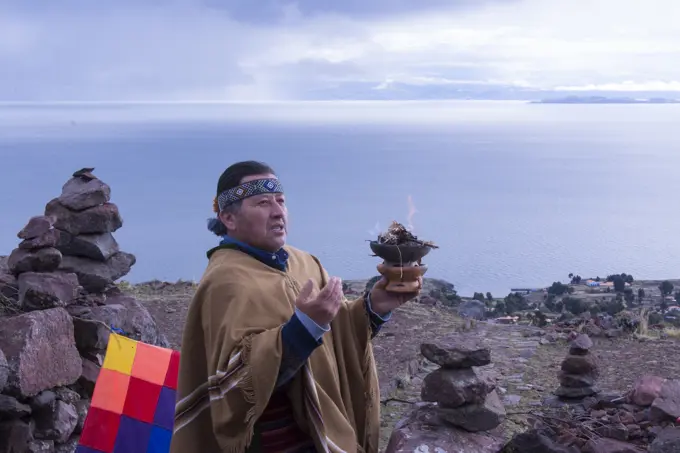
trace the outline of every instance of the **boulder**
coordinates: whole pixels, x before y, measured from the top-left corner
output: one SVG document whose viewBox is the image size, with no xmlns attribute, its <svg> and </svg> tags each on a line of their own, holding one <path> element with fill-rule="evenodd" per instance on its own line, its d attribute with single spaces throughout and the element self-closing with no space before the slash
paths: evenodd
<svg viewBox="0 0 680 453">
<path fill-rule="evenodd" d="M 58 199 L 63 206 L 75 211 L 80 211 L 110 202 L 110 187 L 99 179 L 92 179 L 88 180 L 80 177 L 73 177 L 64 184 L 61 195 Z"/>
<path fill-rule="evenodd" d="M 20 420 L 13 420 L 5 422 L 0 422 L 0 452 L 15 453 L 24 453 L 31 438 L 31 433 L 29 424 Z"/>
<path fill-rule="evenodd" d="M 660 395 L 662 386 L 665 381 L 665 378 L 651 375 L 644 375 L 636 383 L 630 395 L 630 402 L 639 406 L 650 406 L 659 395 Z"/>
<path fill-rule="evenodd" d="M 467 342 L 463 343 L 452 340 L 450 342 L 444 343 L 425 343 L 421 344 L 421 354 L 428 360 L 444 368 L 452 369 L 469 368 L 473 366 L 483 366 L 491 363 L 491 358 L 490 349 L 483 347 L 479 344 Z"/>
<path fill-rule="evenodd" d="M 441 368 L 425 376 L 421 392 L 421 397 L 423 401 L 436 402 L 442 407 L 451 408 L 456 408 L 465 404 L 476 404 L 484 402 L 487 394 L 495 388 L 495 384 L 485 376 L 479 375 L 477 371 L 471 368 L 459 369 L 445 369 Z"/>
<path fill-rule="evenodd" d="M 79 417 L 75 407 L 70 404 L 60 400 L 56 400 L 53 404 L 45 407 L 40 411 L 34 414 L 35 425 L 34 434 L 35 439 L 42 440 L 51 440 L 57 443 L 62 444 L 66 442 L 74 431 L 77 425 Z"/>
<path fill-rule="evenodd" d="M 649 453 L 675 453 L 680 452 L 680 428 L 674 427 L 669 427 L 662 430 L 657 436 L 648 448 Z"/>
<path fill-rule="evenodd" d="M 73 321 L 77 345 L 79 350 L 83 352 L 91 352 L 104 351 L 107 347 L 110 332 L 109 327 L 121 328 L 130 337 L 143 342 L 163 347 L 168 347 L 167 339 L 160 331 L 154 320 L 144 306 L 132 297 L 123 295 L 110 296 L 106 301 L 107 305 L 88 308 L 79 311 L 78 318 Z"/>
<path fill-rule="evenodd" d="M 49 247 L 54 247 L 58 244 L 60 235 L 59 230 L 54 229 L 50 229 L 43 234 L 37 237 L 23 240 L 18 247 L 21 249 L 32 250 Z"/>
<path fill-rule="evenodd" d="M 9 372 L 6 392 L 15 396 L 30 397 L 46 389 L 74 383 L 82 373 L 82 362 L 75 345 L 72 320 L 69 314 L 62 308 L 53 308 L 48 310 L 36 311 L 0 319 L 0 348 L 5 354 L 9 367 Z"/>
<path fill-rule="evenodd" d="M 680 380 L 676 379 L 667 379 L 662 385 L 658 396 L 653 402 L 650 408 L 650 418 L 655 421 L 663 421 L 667 420 L 674 421 L 680 416 Z"/>
<path fill-rule="evenodd" d="M 74 256 L 92 259 L 96 261 L 105 262 L 113 255 L 119 252 L 119 246 L 112 233 L 92 234 L 83 234 L 78 236 L 74 236 L 66 232 L 61 232 L 57 248 L 66 256 Z"/>
<path fill-rule="evenodd" d="M 25 272 L 50 272 L 56 270 L 59 266 L 62 260 L 62 254 L 55 248 L 49 247 L 35 250 L 29 250 L 17 248 L 13 250 L 8 260 L 9 269 L 14 274 L 19 274 Z"/>
<path fill-rule="evenodd" d="M 434 405 L 422 405 L 417 407 L 395 426 L 384 453 L 428 453 L 446 452 L 485 453 L 498 453 L 504 445 L 504 439 L 501 432 L 468 432 L 454 428 L 441 420 Z"/>
<path fill-rule="evenodd" d="M 118 252 L 111 256 L 107 261 L 103 262 L 95 261 L 85 258 L 70 256 L 64 256 L 61 265 L 61 270 L 75 273 L 78 277 L 79 283 L 86 291 L 95 293 L 103 291 L 116 280 L 128 274 L 131 268 L 135 264 L 136 260 L 135 255 L 125 252 Z"/>
<path fill-rule="evenodd" d="M 77 276 L 72 273 L 63 273 L 59 272 L 49 273 L 43 273 L 27 272 L 20 275 L 18 279 L 19 295 L 19 303 L 24 311 L 39 310 L 58 307 L 63 307 L 72 304 L 79 295 L 79 285 Z"/>
<path fill-rule="evenodd" d="M 22 418 L 30 415 L 32 411 L 30 406 L 19 402 L 17 399 L 11 396 L 0 394 L 0 421 L 5 420 L 10 420 Z"/>
<path fill-rule="evenodd" d="M 53 216 L 56 220 L 54 226 L 73 235 L 88 234 L 99 234 L 113 232 L 122 227 L 123 223 L 121 216 L 116 205 L 112 203 L 107 203 L 93 207 L 80 211 L 72 211 L 60 203 L 58 199 L 53 199 L 46 205 L 45 214 Z"/>
<path fill-rule="evenodd" d="M 17 235 L 18 239 L 28 240 L 40 237 L 49 231 L 53 226 L 55 219 L 49 216 L 35 216 L 30 218 L 28 222 L 24 227 Z"/>
<path fill-rule="evenodd" d="M 455 408 L 439 408 L 437 412 L 443 420 L 455 426 L 471 432 L 488 431 L 493 429 L 501 424 L 506 414 L 505 409 L 497 392 L 493 391 L 487 395 L 483 404 L 468 404 Z"/>
</svg>

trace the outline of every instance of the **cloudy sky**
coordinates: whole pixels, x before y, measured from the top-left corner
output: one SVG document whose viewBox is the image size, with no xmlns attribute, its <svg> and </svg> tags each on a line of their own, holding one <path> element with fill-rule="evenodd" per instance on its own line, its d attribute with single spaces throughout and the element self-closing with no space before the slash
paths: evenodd
<svg viewBox="0 0 680 453">
<path fill-rule="evenodd" d="M 537 90 L 584 93 L 607 92 L 680 94 L 680 3 L 676 0 L 178 0 L 112 0 L 107 2 L 80 0 L 4 0 L 0 2 L 0 100 L 50 101 L 55 100 L 243 100 L 436 98 L 440 97 L 521 98 Z"/>
</svg>

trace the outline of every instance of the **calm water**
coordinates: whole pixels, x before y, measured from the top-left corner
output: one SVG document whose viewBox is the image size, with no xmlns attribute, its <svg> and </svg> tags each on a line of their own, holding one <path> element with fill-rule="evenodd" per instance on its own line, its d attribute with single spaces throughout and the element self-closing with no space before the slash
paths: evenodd
<svg viewBox="0 0 680 453">
<path fill-rule="evenodd" d="M 409 195 L 418 211 L 412 218 L 416 234 L 442 246 L 427 257 L 431 276 L 448 279 L 465 295 L 480 290 L 502 295 L 512 286 L 548 284 L 573 272 L 585 275 L 626 272 L 643 279 L 680 276 L 680 105 L 531 105 L 519 102 L 458 102 L 330 103 L 223 105 L 0 105 L 0 254 L 8 254 L 18 241 L 16 235 L 30 216 L 43 213 L 44 205 L 58 194 L 72 172 L 84 166 L 96 166 L 96 174 L 112 187 L 112 201 L 120 206 L 125 226 L 115 234 L 123 250 L 137 254 L 138 262 L 129 276 L 129 280 L 199 278 L 206 264 L 205 251 L 217 241 L 206 229 L 217 179 L 226 166 L 241 159 L 262 159 L 277 169 L 287 189 L 290 213 L 290 243 L 317 254 L 330 272 L 347 279 L 374 276 L 377 259 L 369 256 L 368 243 L 377 222 L 384 229 L 392 219 L 407 222 Z"/>
</svg>

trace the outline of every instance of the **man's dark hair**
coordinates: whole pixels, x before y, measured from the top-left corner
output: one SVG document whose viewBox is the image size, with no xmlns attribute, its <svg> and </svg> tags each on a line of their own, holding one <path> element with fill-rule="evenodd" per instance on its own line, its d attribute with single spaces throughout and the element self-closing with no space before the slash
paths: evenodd
<svg viewBox="0 0 680 453">
<path fill-rule="evenodd" d="M 246 177 L 255 175 L 270 174 L 276 175 L 275 171 L 268 165 L 262 162 L 252 161 L 242 161 L 234 164 L 230 166 L 223 172 L 218 181 L 217 186 L 216 197 L 225 191 L 234 188 L 241 184 L 241 180 Z M 221 236 L 227 235 L 228 231 L 219 218 L 219 217 L 208 219 L 208 229 L 216 235 Z M 235 212 L 241 207 L 242 201 L 238 201 L 230 205 L 225 209 L 226 211 Z"/>
</svg>

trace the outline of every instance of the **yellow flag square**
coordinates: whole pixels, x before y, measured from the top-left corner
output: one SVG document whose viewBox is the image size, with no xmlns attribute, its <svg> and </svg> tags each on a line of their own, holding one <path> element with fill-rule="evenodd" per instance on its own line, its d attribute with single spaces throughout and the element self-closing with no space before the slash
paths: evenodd
<svg viewBox="0 0 680 453">
<path fill-rule="evenodd" d="M 112 333 L 111 332 L 107 349 L 103 365 L 103 368 L 113 370 L 130 376 L 136 353 L 138 342 L 129 338 Z"/>
</svg>

